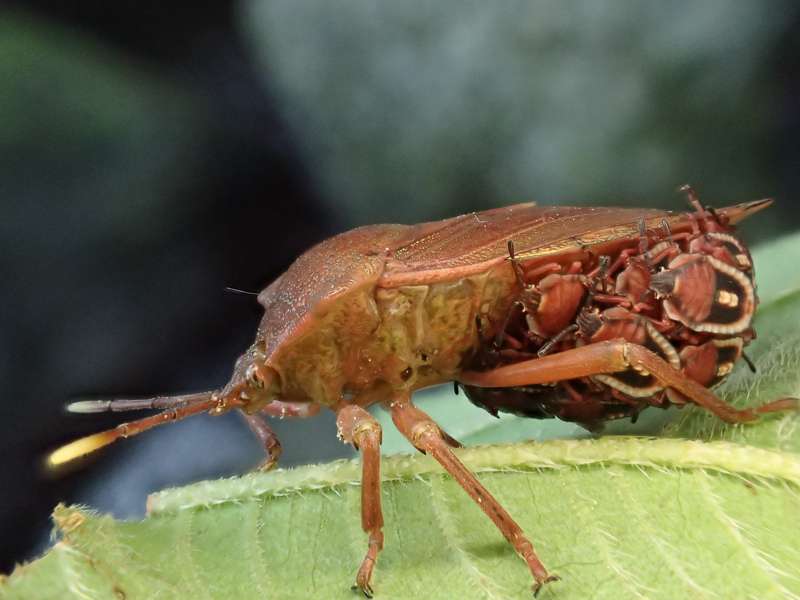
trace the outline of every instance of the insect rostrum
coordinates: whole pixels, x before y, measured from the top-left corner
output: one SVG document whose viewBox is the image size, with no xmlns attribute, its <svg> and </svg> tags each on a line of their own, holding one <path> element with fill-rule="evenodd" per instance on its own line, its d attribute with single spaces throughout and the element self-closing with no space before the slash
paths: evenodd
<svg viewBox="0 0 800 600">
<path fill-rule="evenodd" d="M 374 566 L 384 543 L 380 488 L 380 425 L 364 408 L 378 402 L 391 412 L 393 423 L 415 447 L 436 459 L 478 504 L 530 567 L 534 592 L 556 577 L 547 571 L 517 523 L 453 453 L 456 442 L 410 400 L 414 389 L 456 380 L 472 401 L 492 412 L 507 411 L 538 418 L 559 417 L 597 430 L 605 420 L 635 415 L 648 406 L 695 403 L 729 422 L 750 422 L 763 413 L 797 408 L 795 399 L 781 399 L 757 408 L 740 410 L 726 404 L 708 389 L 727 375 L 754 334 L 751 323 L 757 303 L 753 267 L 747 248 L 734 233 L 734 224 L 771 204 L 767 199 L 714 210 L 703 207 L 690 188 L 686 188 L 692 209 L 681 213 L 645 209 L 550 207 L 521 204 L 419 225 L 378 225 L 359 228 L 327 240 L 300 256 L 289 269 L 258 296 L 265 311 L 253 345 L 237 360 L 231 380 L 220 390 L 171 398 L 86 402 L 70 405 L 74 412 L 158 408 L 160 413 L 68 444 L 49 456 L 55 466 L 119 439 L 195 413 L 239 410 L 267 450 L 266 469 L 275 465 L 281 448 L 265 416 L 306 417 L 325 407 L 336 412 L 339 437 L 359 450 L 362 457 L 362 526 L 368 536 L 367 553 L 356 575 L 356 587 L 369 597 Z"/>
</svg>

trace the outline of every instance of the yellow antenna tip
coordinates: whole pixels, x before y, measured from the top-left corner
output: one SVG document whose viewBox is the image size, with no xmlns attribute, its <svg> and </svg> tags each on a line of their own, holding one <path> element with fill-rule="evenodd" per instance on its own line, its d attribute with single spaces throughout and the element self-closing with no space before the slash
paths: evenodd
<svg viewBox="0 0 800 600">
<path fill-rule="evenodd" d="M 50 468 L 54 468 L 87 454 L 92 452 L 113 442 L 119 437 L 115 430 L 108 430 L 81 438 L 62 446 L 51 453 L 47 459 L 47 463 Z"/>
</svg>

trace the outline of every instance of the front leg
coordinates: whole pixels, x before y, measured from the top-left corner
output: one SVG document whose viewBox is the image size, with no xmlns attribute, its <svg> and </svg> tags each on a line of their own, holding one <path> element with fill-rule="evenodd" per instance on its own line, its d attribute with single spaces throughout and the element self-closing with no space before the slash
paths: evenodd
<svg viewBox="0 0 800 600">
<path fill-rule="evenodd" d="M 289 417 L 294 418 L 305 418 L 319 414 L 320 405 L 312 403 L 301 403 L 287 402 L 275 400 L 263 407 L 256 413 L 251 414 L 241 411 L 240 413 L 265 450 L 266 460 L 259 466 L 259 470 L 268 471 L 275 467 L 282 453 L 282 447 L 275 433 L 268 423 L 264 416 L 276 417 L 281 419 Z"/>
<path fill-rule="evenodd" d="M 594 343 L 535 359 L 523 361 L 483 372 L 462 372 L 458 378 L 461 383 L 478 387 L 511 387 L 559 382 L 584 377 L 621 372 L 632 369 L 651 374 L 664 386 L 672 389 L 729 423 L 741 423 L 754 421 L 765 413 L 799 409 L 800 404 L 796 398 L 782 398 L 756 408 L 736 409 L 715 395 L 707 388 L 691 379 L 645 347 L 619 339 Z"/>
<path fill-rule="evenodd" d="M 272 469 L 277 464 L 282 452 L 282 447 L 275 433 L 269 425 L 264 417 L 258 414 L 248 414 L 242 411 L 240 413 L 252 431 L 259 440 L 265 451 L 266 455 L 265 461 L 259 466 L 259 470 L 267 471 Z"/>
</svg>

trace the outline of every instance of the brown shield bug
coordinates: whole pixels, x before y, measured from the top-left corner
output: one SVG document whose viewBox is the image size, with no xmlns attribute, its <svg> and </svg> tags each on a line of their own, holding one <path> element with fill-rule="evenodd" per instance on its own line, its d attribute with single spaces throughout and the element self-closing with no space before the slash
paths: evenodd
<svg viewBox="0 0 800 600">
<path fill-rule="evenodd" d="M 550 207 L 522 204 L 416 225 L 377 225 L 358 228 L 324 241 L 299 257 L 287 271 L 258 295 L 265 312 L 253 344 L 237 361 L 230 382 L 221 389 L 206 393 L 149 399 L 77 402 L 68 407 L 73 413 L 160 409 L 158 414 L 71 442 L 50 455 L 50 465 L 58 465 L 122 438 L 196 413 L 240 410 L 267 450 L 266 468 L 275 464 L 281 448 L 264 416 L 310 417 L 324 407 L 336 412 L 339 437 L 359 450 L 362 458 L 362 527 L 368 535 L 367 553 L 356 575 L 356 586 L 369 597 L 372 572 L 383 543 L 380 483 L 381 426 L 364 408 L 378 402 L 388 409 L 397 428 L 415 447 L 436 459 L 477 503 L 526 562 L 534 578 L 534 592 L 557 577 L 547 572 L 519 525 L 451 451 L 459 444 L 411 402 L 412 391 L 451 380 L 459 383 L 472 401 L 494 413 L 504 410 L 539 418 L 556 417 L 596 428 L 609 419 L 636 415 L 645 407 L 693 403 L 729 422 L 750 422 L 763 413 L 798 408 L 796 399 L 781 399 L 754 409 L 733 409 L 708 389 L 727 375 L 754 334 L 750 323 L 757 304 L 750 253 L 734 232 L 735 224 L 772 203 L 765 199 L 714 210 L 703 206 L 689 186 L 685 187 L 693 211 L 682 213 L 648 209 Z"/>
</svg>

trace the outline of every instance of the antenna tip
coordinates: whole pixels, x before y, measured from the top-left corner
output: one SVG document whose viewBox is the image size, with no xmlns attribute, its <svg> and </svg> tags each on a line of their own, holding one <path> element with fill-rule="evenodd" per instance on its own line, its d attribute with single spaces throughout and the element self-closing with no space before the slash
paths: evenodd
<svg viewBox="0 0 800 600">
<path fill-rule="evenodd" d="M 117 439 L 118 435 L 116 435 L 114 430 L 109 430 L 84 437 L 67 444 L 57 449 L 50 454 L 47 459 L 47 465 L 51 468 L 55 468 L 98 449 L 111 443 Z"/>
<path fill-rule="evenodd" d="M 87 400 L 85 401 L 78 401 L 70 403 L 66 406 L 66 410 L 71 413 L 88 414 L 105 412 L 110 409 L 111 401 L 95 401 Z"/>
</svg>

